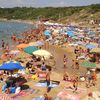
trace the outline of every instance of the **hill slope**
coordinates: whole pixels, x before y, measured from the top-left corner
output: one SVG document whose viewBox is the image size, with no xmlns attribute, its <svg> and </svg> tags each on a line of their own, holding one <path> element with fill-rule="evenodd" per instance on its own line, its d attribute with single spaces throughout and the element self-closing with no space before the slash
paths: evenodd
<svg viewBox="0 0 100 100">
<path fill-rule="evenodd" d="M 89 19 L 99 19 L 100 17 L 100 4 L 96 4 L 92 5 L 79 7 L 62 7 L 54 8 L 50 7 L 42 8 L 28 8 L 24 7 L 20 8 L 16 7 L 17 8 L 0 8 L 0 18 L 13 19 L 31 20 L 42 19 L 50 19 L 56 21 L 62 21 L 62 22 L 66 20 L 72 20 L 77 21 Z"/>
</svg>

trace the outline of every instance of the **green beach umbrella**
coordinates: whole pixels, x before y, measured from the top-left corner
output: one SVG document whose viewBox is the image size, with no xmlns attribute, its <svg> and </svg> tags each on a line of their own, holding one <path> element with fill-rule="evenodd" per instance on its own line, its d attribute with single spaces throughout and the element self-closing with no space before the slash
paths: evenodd
<svg viewBox="0 0 100 100">
<path fill-rule="evenodd" d="M 39 50 L 38 48 L 33 46 L 29 46 L 29 47 L 24 48 L 24 52 L 29 53 L 27 54 L 32 54 L 34 51 Z"/>
<path fill-rule="evenodd" d="M 88 68 L 96 68 L 96 64 L 89 61 L 85 61 L 81 63 L 81 66 Z"/>
</svg>

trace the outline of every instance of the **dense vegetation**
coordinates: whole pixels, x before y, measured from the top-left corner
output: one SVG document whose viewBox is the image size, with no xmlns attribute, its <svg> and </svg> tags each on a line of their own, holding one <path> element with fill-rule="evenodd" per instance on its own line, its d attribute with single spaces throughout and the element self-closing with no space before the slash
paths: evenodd
<svg viewBox="0 0 100 100">
<path fill-rule="evenodd" d="M 0 8 L 0 18 L 15 19 L 29 20 L 33 20 L 38 18 L 41 19 L 41 18 L 44 19 L 59 20 L 57 19 L 68 17 L 76 14 L 77 15 L 78 15 L 84 12 L 86 13 L 93 14 L 97 13 L 100 14 L 99 11 L 100 13 L 100 4 L 96 4 L 94 5 L 79 7 L 61 7 L 55 8 L 51 7 L 41 8 L 31 8 L 33 7 L 28 8 L 24 7 L 20 8 L 19 7 L 11 8 Z M 88 16 L 86 15 L 82 17 L 88 17 L 89 15 Z M 100 15 L 98 15 L 99 17 L 100 19 Z"/>
</svg>

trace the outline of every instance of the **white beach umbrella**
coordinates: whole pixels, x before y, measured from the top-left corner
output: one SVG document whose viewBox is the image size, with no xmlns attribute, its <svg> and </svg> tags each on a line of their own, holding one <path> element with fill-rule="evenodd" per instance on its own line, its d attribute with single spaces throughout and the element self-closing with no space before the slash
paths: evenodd
<svg viewBox="0 0 100 100">
<path fill-rule="evenodd" d="M 50 58 L 52 55 L 51 53 L 45 50 L 41 49 L 42 50 L 38 50 L 32 53 L 37 56 L 44 57 L 46 59 Z"/>
<path fill-rule="evenodd" d="M 18 50 L 12 50 L 8 53 L 10 54 L 14 54 L 15 55 L 21 52 Z"/>
</svg>

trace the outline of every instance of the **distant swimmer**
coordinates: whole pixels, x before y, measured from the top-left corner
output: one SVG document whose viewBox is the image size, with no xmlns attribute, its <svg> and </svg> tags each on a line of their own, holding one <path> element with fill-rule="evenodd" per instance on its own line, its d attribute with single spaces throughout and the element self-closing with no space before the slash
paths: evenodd
<svg viewBox="0 0 100 100">
<path fill-rule="evenodd" d="M 1 43 L 3 49 L 5 47 L 5 43 L 3 39 Z"/>
<path fill-rule="evenodd" d="M 11 37 L 12 40 L 15 41 L 16 41 L 16 35 L 14 33 Z"/>
</svg>

